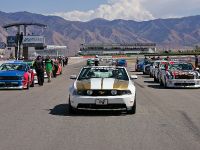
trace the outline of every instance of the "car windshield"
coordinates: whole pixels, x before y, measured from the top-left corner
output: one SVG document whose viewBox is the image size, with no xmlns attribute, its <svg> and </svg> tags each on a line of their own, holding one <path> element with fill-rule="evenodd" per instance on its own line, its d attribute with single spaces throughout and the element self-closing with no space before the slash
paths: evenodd
<svg viewBox="0 0 200 150">
<path fill-rule="evenodd" d="M 83 68 L 78 78 L 78 80 L 83 80 L 93 78 L 113 78 L 121 80 L 129 80 L 128 76 L 124 68 L 110 68 L 104 67 L 106 68 L 99 67 L 101 68 Z"/>
<path fill-rule="evenodd" d="M 3 64 L 0 66 L 0 70 L 3 71 L 15 71 L 13 70 L 25 71 L 26 66 L 23 64 Z"/>
<path fill-rule="evenodd" d="M 192 64 L 186 64 L 182 63 L 184 64 L 172 64 L 170 67 L 170 69 L 177 70 L 193 70 L 193 68 Z"/>
</svg>

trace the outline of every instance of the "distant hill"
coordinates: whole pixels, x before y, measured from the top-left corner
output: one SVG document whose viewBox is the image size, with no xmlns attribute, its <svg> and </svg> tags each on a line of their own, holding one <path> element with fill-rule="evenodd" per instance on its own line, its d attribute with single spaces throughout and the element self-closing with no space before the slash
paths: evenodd
<svg viewBox="0 0 200 150">
<path fill-rule="evenodd" d="M 67 45 L 69 48 L 71 53 L 77 52 L 81 43 L 108 43 L 110 42 L 119 43 L 150 42 L 155 42 L 161 47 L 176 48 L 193 47 L 198 44 L 200 44 L 200 16 L 194 16 L 175 19 L 158 19 L 150 21 L 138 22 L 130 20 L 116 20 L 110 21 L 102 19 L 97 19 L 86 22 L 70 21 L 64 19 L 60 17 L 52 16 L 47 16 L 26 12 L 8 13 L 0 12 L 0 26 L 4 25 L 9 23 L 22 22 L 32 22 L 43 23 L 49 26 L 47 29 L 43 31 L 40 29 L 29 29 L 31 33 L 33 31 L 35 35 L 43 32 L 46 38 L 46 43 L 49 44 Z M 7 32 L 0 27 L 0 41 L 5 41 L 6 34 L 13 34 L 13 30 Z"/>
</svg>

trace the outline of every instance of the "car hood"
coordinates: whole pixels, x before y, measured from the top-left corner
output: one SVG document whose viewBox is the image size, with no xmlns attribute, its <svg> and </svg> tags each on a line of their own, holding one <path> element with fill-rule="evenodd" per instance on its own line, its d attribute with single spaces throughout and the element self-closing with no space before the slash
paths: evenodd
<svg viewBox="0 0 200 150">
<path fill-rule="evenodd" d="M 92 78 L 87 80 L 77 81 L 75 83 L 75 85 L 74 85 L 77 90 L 91 90 L 89 89 L 96 90 L 109 90 L 113 89 L 118 90 L 127 90 L 129 87 L 129 81 L 120 80 L 112 78 Z"/>
<path fill-rule="evenodd" d="M 23 76 L 24 75 L 24 71 L 0 71 L 0 76 Z"/>
</svg>

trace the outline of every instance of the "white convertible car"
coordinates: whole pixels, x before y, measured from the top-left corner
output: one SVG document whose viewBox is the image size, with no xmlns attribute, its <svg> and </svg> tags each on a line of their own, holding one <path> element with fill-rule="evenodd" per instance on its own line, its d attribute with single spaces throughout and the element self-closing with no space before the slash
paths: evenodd
<svg viewBox="0 0 200 150">
<path fill-rule="evenodd" d="M 136 110 L 136 90 L 132 80 L 137 78 L 137 76 L 133 75 L 129 77 L 129 76 L 125 67 L 100 66 L 89 66 L 81 69 L 79 76 L 71 75 L 70 78 L 76 80 L 73 84 L 69 89 L 69 112 L 73 113 L 77 110 L 126 110 L 130 114 L 135 114 Z"/>
</svg>

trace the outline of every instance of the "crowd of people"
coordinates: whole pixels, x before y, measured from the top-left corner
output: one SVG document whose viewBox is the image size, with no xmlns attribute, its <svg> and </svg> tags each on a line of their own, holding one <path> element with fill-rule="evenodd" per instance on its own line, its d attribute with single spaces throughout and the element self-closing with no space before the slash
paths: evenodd
<svg viewBox="0 0 200 150">
<path fill-rule="evenodd" d="M 68 63 L 68 57 L 64 57 L 63 59 L 63 57 L 51 58 L 50 56 L 46 56 L 46 58 L 45 58 L 41 56 L 37 56 L 37 57 L 34 62 L 33 66 L 35 70 L 37 75 L 38 83 L 41 86 L 43 86 L 44 80 L 44 72 L 46 72 L 48 78 L 48 82 L 51 82 L 51 78 L 53 77 L 56 78 L 57 74 L 57 72 L 60 64 L 63 67 L 67 65 Z"/>
</svg>

